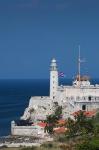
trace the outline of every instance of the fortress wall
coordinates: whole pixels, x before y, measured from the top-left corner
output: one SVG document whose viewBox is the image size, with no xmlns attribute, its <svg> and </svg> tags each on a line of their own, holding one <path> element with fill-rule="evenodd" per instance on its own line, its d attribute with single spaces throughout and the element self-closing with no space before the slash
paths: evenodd
<svg viewBox="0 0 99 150">
<path fill-rule="evenodd" d="M 11 126 L 11 134 L 14 135 L 27 136 L 39 136 L 37 137 L 41 136 L 39 137 L 45 137 L 43 136 L 47 133 L 44 133 L 44 129 L 40 128 L 42 127 L 34 126 L 19 126 L 15 125 L 12 121 Z"/>
<path fill-rule="evenodd" d="M 51 101 L 50 97 L 46 96 L 35 96 L 37 97 L 32 97 L 30 98 L 28 108 L 37 108 L 38 104 L 39 105 L 43 106 L 41 105 L 46 106 L 47 106 L 50 101 Z"/>
<path fill-rule="evenodd" d="M 94 96 L 99 96 L 99 89 L 93 88 L 88 89 L 90 88 L 86 89 L 88 88 L 83 89 L 85 88 L 78 89 L 80 88 L 65 88 L 65 95 L 68 96 L 72 96 L 70 95 L 75 96 L 81 95 L 79 96 L 83 97 L 82 96 L 94 95 L 92 96 L 96 95 Z M 71 93 L 72 93 L 72 94 L 71 95 Z"/>
<path fill-rule="evenodd" d="M 32 126 L 13 126 L 11 129 L 11 133 L 12 135 L 16 135 L 29 136 L 37 136 L 38 132 L 36 128 L 35 130 Z"/>
</svg>

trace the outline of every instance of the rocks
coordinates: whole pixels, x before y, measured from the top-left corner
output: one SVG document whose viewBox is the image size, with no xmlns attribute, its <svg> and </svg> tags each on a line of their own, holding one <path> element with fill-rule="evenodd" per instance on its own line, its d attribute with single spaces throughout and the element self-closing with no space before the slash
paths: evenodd
<svg viewBox="0 0 99 150">
<path fill-rule="evenodd" d="M 34 137 L 30 136 L 32 137 L 28 136 L 9 136 L 5 137 L 1 137 L 0 140 L 0 147 L 4 146 L 8 147 L 12 147 L 27 146 L 40 146 L 43 141 L 45 141 L 45 139 L 37 138 L 38 137 Z"/>
</svg>

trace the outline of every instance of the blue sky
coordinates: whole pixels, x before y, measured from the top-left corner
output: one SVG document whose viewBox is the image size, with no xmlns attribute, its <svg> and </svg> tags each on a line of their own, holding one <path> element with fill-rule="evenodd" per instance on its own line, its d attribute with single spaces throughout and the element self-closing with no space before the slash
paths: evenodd
<svg viewBox="0 0 99 150">
<path fill-rule="evenodd" d="M 81 48 L 81 52 L 82 58 L 86 58 L 86 62 L 81 65 L 82 69 L 81 70 L 82 74 L 86 74 L 92 77 L 99 77 L 99 0 L 0 0 L 0 79 L 5 78 L 24 78 L 28 79 L 33 78 L 49 78 L 49 70 L 50 60 L 54 57 L 58 60 L 59 71 L 63 71 L 66 75 L 67 78 L 72 78 L 77 72 L 78 45 L 80 44 Z"/>
</svg>

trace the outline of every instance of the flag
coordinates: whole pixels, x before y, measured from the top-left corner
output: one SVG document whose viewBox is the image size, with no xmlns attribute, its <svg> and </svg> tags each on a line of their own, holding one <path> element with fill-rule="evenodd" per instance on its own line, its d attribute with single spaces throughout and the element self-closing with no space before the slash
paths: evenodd
<svg viewBox="0 0 99 150">
<path fill-rule="evenodd" d="M 60 77 L 65 77 L 65 74 L 63 72 L 59 72 L 58 75 Z"/>
</svg>

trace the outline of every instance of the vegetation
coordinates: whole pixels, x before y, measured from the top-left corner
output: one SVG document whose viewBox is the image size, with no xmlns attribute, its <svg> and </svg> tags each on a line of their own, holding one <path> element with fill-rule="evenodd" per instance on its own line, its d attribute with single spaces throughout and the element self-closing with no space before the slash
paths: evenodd
<svg viewBox="0 0 99 150">
<path fill-rule="evenodd" d="M 50 115 L 48 115 L 46 120 L 44 121 L 47 123 L 45 128 L 45 132 L 49 132 L 47 133 L 52 134 L 55 132 L 53 130 L 56 125 L 57 121 L 61 118 L 62 112 L 62 106 L 59 106 L 56 102 L 55 104 L 56 108 L 54 113 Z"/>
<path fill-rule="evenodd" d="M 87 119 L 83 112 L 81 110 L 78 115 L 77 113 L 76 117 L 75 115 L 75 120 L 73 120 L 69 118 L 68 117 L 67 124 L 68 125 L 66 125 L 68 129 L 67 135 L 71 137 L 79 135 L 82 136 L 86 134 L 86 135 L 89 134 L 93 134 L 95 128 L 96 129 L 95 127 L 94 129 L 94 123 L 93 125 L 94 120 L 92 119 Z"/>
<path fill-rule="evenodd" d="M 88 118 L 85 116 L 83 111 L 81 111 L 76 115 L 74 120 L 70 118 L 65 122 L 67 122 L 65 126 L 68 129 L 65 134 L 59 135 L 57 135 L 56 141 L 60 143 L 60 142 L 64 144 L 62 146 L 61 144 L 61 149 L 66 149 L 66 147 L 70 146 L 71 144 L 71 148 L 73 146 L 75 150 L 91 150 L 95 150 L 99 149 L 99 117 L 99 112 L 95 117 L 91 118 Z M 50 126 L 48 126 L 44 129 L 50 134 L 54 134 L 53 129 L 56 125 L 58 120 L 61 118 L 62 112 L 62 107 L 55 103 L 56 109 L 54 113 L 54 114 L 47 116 L 46 123 Z M 64 146 L 65 148 L 63 148 Z"/>
<path fill-rule="evenodd" d="M 31 146 L 33 147 L 26 147 L 20 149 L 22 150 L 35 150 L 39 149 L 35 146 Z"/>
<path fill-rule="evenodd" d="M 98 150 L 99 148 L 99 113 L 97 113 L 97 115 L 93 118 L 87 118 L 82 111 L 80 113 L 75 116 L 75 120 L 73 120 L 70 118 L 68 118 L 66 126 L 68 129 L 65 134 L 59 135 L 56 136 L 56 140 L 57 142 L 61 142 L 62 143 L 61 147 L 69 147 L 70 148 L 66 148 L 70 150 L 72 147 L 72 150 Z M 67 149 L 65 148 L 64 148 L 64 150 Z"/>
<path fill-rule="evenodd" d="M 56 124 L 58 120 L 61 116 L 62 111 L 62 107 L 58 106 L 57 106 L 54 114 L 47 116 L 47 118 L 46 122 L 50 124 L 50 125 L 48 129 L 49 134 L 52 134 L 53 132 L 54 141 L 52 142 L 48 142 L 44 143 L 39 147 L 34 147 L 36 146 L 31 147 L 17 148 L 13 149 L 9 148 L 4 148 L 1 150 L 99 150 L 99 113 L 93 118 L 86 118 L 86 117 L 82 111 L 76 116 L 75 115 L 75 120 L 68 118 L 66 126 L 67 129 L 68 127 L 68 130 L 64 133 L 60 135 L 55 135 L 53 131 L 53 129 Z"/>
<path fill-rule="evenodd" d="M 76 150 L 99 150 L 99 137 L 97 138 L 94 137 L 90 140 L 92 141 L 85 141 L 87 142 L 84 141 L 83 143 L 79 144 L 76 145 Z"/>
<path fill-rule="evenodd" d="M 68 119 L 68 125 L 67 123 L 68 131 L 66 135 L 70 138 L 72 138 L 72 137 L 76 139 L 78 137 L 80 137 L 80 144 L 76 143 L 78 142 L 76 140 L 75 149 L 78 150 L 98 150 L 99 148 L 99 114 L 98 112 L 96 116 L 94 117 L 96 118 L 86 118 L 86 115 L 85 117 L 83 112 L 81 112 L 75 117 L 75 121 L 71 120 L 73 119 Z"/>
</svg>

